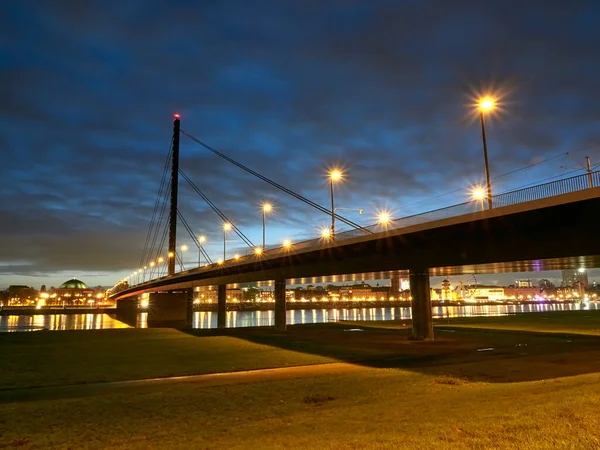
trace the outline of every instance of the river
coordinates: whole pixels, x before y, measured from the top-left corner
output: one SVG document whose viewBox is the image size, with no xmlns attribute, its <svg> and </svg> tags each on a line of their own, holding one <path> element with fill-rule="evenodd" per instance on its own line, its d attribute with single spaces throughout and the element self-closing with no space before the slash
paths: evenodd
<svg viewBox="0 0 600 450">
<path fill-rule="evenodd" d="M 49 315 L 22 315 L 0 316 L 0 332 L 15 331 L 56 330 L 84 330 L 129 328 L 128 325 L 115 319 L 113 314 L 51 314 Z M 362 308 L 302 310 L 287 310 L 287 321 L 288 325 L 332 322 L 348 320 L 398 320 L 411 318 L 410 307 L 380 307 L 378 308 Z M 583 310 L 600 310 L 600 304 L 596 302 L 584 303 L 508 305 L 489 305 L 441 306 L 433 308 L 433 318 L 487 316 L 496 316 L 532 312 Z M 274 311 L 231 311 L 227 313 L 226 324 L 228 328 L 236 327 L 269 326 L 274 324 Z M 215 312 L 196 312 L 193 317 L 193 328 L 206 329 L 217 327 L 217 317 Z M 146 313 L 139 313 L 137 328 L 146 328 Z"/>
</svg>

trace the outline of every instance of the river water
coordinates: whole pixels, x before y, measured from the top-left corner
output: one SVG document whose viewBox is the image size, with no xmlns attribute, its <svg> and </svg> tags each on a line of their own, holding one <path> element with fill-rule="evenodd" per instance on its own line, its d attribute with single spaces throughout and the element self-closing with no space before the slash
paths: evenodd
<svg viewBox="0 0 600 450">
<path fill-rule="evenodd" d="M 129 326 L 115 319 L 113 314 L 52 314 L 48 315 L 26 315 L 0 316 L 0 332 L 38 330 L 80 330 L 129 328 Z M 411 312 L 409 307 L 380 307 L 378 308 L 353 308 L 341 309 L 293 310 L 287 311 L 287 321 L 288 325 L 332 322 L 348 320 L 392 320 L 411 319 Z M 490 305 L 442 306 L 433 308 L 433 318 L 487 316 L 496 316 L 532 312 L 583 310 L 600 310 L 600 304 L 596 302 L 582 303 L 515 305 Z M 274 311 L 231 311 L 227 313 L 226 326 L 230 328 L 235 327 L 269 326 L 274 324 Z M 217 312 L 201 312 L 195 311 L 193 319 L 193 328 L 204 329 L 217 327 Z M 146 313 L 139 313 L 137 328 L 147 328 Z"/>
</svg>

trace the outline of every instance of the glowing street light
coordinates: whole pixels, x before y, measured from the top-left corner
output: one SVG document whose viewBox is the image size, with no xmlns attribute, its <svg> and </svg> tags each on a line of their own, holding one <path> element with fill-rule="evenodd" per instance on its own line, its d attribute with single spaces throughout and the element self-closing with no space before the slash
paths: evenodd
<svg viewBox="0 0 600 450">
<path fill-rule="evenodd" d="M 159 257 L 158 260 L 159 263 L 163 263 L 164 262 L 164 258 L 163 257 Z"/>
<path fill-rule="evenodd" d="M 482 202 L 481 203 L 481 208 L 483 212 L 484 209 L 484 204 L 483 202 L 486 197 L 486 191 L 484 187 L 478 186 L 476 186 L 472 188 L 471 192 L 471 196 L 473 200 Z"/>
<path fill-rule="evenodd" d="M 227 222 L 223 224 L 223 234 L 224 238 L 223 251 L 223 260 L 227 259 L 226 258 L 226 239 L 227 231 L 231 230 L 231 224 Z"/>
<path fill-rule="evenodd" d="M 217 262 L 218 265 L 222 265 L 224 264 L 224 260 L 223 259 L 219 259 Z"/>
<path fill-rule="evenodd" d="M 382 225 L 387 228 L 391 220 L 391 215 L 388 211 L 384 210 L 385 211 L 381 211 L 378 215 L 378 223 Z"/>
<path fill-rule="evenodd" d="M 486 139 L 484 113 L 491 112 L 495 108 L 496 104 L 495 99 L 489 96 L 485 96 L 479 100 L 478 105 L 480 112 L 480 116 L 482 131 L 482 135 L 484 154 L 486 177 L 487 187 L 487 191 L 486 195 L 488 204 L 488 209 L 492 209 L 492 195 L 491 182 L 490 178 L 488 156 Z"/>
<path fill-rule="evenodd" d="M 330 183 L 331 199 L 331 231 L 328 237 L 335 238 L 335 217 L 334 196 L 334 182 L 338 182 L 338 181 L 342 180 L 343 176 L 342 172 L 338 169 L 334 169 L 329 172 Z"/>
<path fill-rule="evenodd" d="M 266 250 L 266 214 L 272 211 L 272 205 L 269 203 L 264 203 L 262 206 L 262 228 L 263 236 L 262 234 L 263 239 L 262 246 L 263 250 Z"/>
<path fill-rule="evenodd" d="M 331 238 L 332 234 L 331 233 L 331 229 L 326 227 L 322 227 L 320 231 L 321 231 L 321 236 L 322 238 L 327 240 Z"/>
<path fill-rule="evenodd" d="M 262 255 L 263 251 L 264 250 L 260 247 L 255 247 L 254 250 L 255 255 L 259 256 Z"/>
<path fill-rule="evenodd" d="M 282 244 L 284 249 L 286 249 L 287 250 L 291 248 L 292 244 L 291 240 L 287 239 L 285 239 Z"/>
<path fill-rule="evenodd" d="M 234 256 L 234 260 L 238 261 L 240 259 L 240 255 L 239 254 L 235 254 Z"/>
</svg>

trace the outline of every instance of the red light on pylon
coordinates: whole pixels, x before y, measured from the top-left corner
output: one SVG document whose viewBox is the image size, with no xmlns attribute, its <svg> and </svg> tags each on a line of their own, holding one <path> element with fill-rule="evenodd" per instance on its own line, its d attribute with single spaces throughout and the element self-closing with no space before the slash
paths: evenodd
<svg viewBox="0 0 600 450">
<path fill-rule="evenodd" d="M 174 115 L 175 120 L 176 119 L 180 119 L 180 114 L 176 113 Z"/>
</svg>

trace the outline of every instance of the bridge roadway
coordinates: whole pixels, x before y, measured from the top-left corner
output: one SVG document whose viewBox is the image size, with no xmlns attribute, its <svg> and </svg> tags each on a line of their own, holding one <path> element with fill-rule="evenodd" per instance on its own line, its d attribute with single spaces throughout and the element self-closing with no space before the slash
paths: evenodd
<svg viewBox="0 0 600 450">
<path fill-rule="evenodd" d="M 251 255 L 220 265 L 215 264 L 178 273 L 139 284 L 111 296 L 119 304 L 143 294 L 164 291 L 186 291 L 191 302 L 191 290 L 196 286 L 219 285 L 218 326 L 224 326 L 226 284 L 275 280 L 275 327 L 285 330 L 285 283 L 296 284 L 347 280 L 389 278 L 398 273 L 408 273 L 413 301 L 413 332 L 415 338 L 433 338 L 429 289 L 429 276 L 472 273 L 521 272 L 587 267 L 597 267 L 600 260 L 600 187 L 576 192 L 409 226 L 333 242 L 320 241 L 315 245 L 287 250 L 280 248 L 266 251 L 262 256 Z"/>
</svg>

